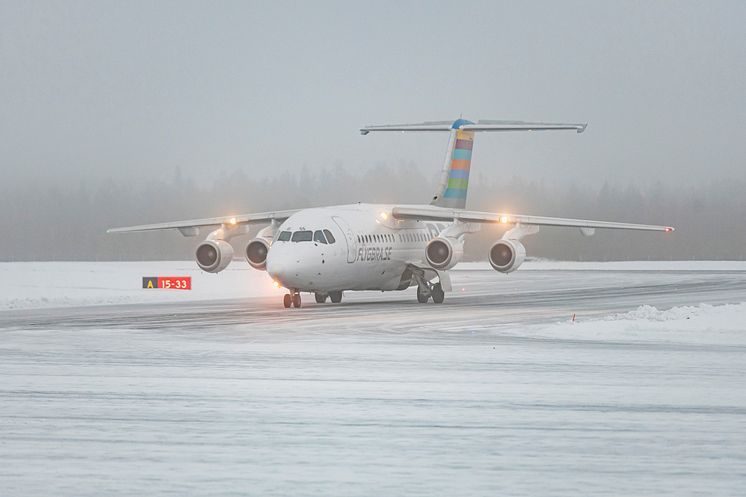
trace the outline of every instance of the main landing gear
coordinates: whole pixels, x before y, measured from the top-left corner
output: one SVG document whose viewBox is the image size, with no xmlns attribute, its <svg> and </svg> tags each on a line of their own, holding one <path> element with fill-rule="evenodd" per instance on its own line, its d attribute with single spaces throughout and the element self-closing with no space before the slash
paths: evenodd
<svg viewBox="0 0 746 497">
<path fill-rule="evenodd" d="M 424 284 L 418 285 L 417 292 L 417 299 L 419 303 L 427 303 L 430 298 L 432 298 L 434 303 L 441 304 L 444 300 L 444 292 L 440 283 L 432 284 L 428 282 L 424 282 Z"/>
<path fill-rule="evenodd" d="M 322 304 L 326 302 L 328 297 L 332 303 L 340 303 L 342 299 L 342 291 L 330 291 L 332 292 L 325 293 L 315 292 L 315 299 L 317 303 Z"/>
<path fill-rule="evenodd" d="M 417 299 L 419 303 L 427 303 L 430 298 L 432 298 L 434 303 L 441 304 L 444 300 L 444 291 L 440 281 L 437 283 L 432 283 L 427 279 L 423 270 L 419 268 L 413 268 L 412 275 L 418 285 L 417 290 Z"/>
<path fill-rule="evenodd" d="M 301 298 L 300 293 L 296 291 L 292 291 L 291 293 L 284 295 L 283 302 L 284 308 L 288 308 L 292 307 L 299 308 L 301 307 Z"/>
</svg>

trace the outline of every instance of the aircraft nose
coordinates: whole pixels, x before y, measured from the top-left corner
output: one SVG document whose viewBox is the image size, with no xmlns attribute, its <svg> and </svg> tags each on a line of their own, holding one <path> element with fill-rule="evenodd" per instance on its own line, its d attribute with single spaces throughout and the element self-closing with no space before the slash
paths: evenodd
<svg viewBox="0 0 746 497">
<path fill-rule="evenodd" d="M 310 290 L 318 287 L 322 282 L 324 275 L 322 268 L 324 256 L 319 247 L 311 243 L 306 244 L 300 243 L 280 243 L 271 247 L 267 256 L 266 269 L 269 275 L 277 282 L 285 288 L 292 289 Z"/>
<path fill-rule="evenodd" d="M 267 256 L 266 267 L 268 274 L 276 281 L 286 288 L 298 288 L 307 284 L 304 277 L 303 253 L 298 247 L 293 247 L 283 244 L 271 248 Z"/>
<path fill-rule="evenodd" d="M 267 273 L 272 277 L 272 279 L 285 286 L 288 279 L 290 266 L 288 254 L 283 254 L 278 252 L 287 252 L 280 249 L 280 247 L 272 247 L 267 255 L 266 266 Z"/>
</svg>

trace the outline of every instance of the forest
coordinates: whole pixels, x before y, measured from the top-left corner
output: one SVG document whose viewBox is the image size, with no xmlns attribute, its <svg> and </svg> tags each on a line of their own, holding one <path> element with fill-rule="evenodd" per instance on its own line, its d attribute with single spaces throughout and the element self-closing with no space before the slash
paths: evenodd
<svg viewBox="0 0 746 497">
<path fill-rule="evenodd" d="M 259 180 L 242 171 L 221 175 L 209 182 L 183 177 L 177 169 L 169 179 L 137 183 L 111 180 L 83 181 L 73 187 L 37 181 L 0 186 L 0 261 L 119 260 L 188 260 L 201 238 L 184 238 L 176 231 L 121 235 L 106 234 L 106 228 L 137 224 L 255 212 L 359 202 L 384 203 L 427 203 L 433 192 L 438 178 L 424 175 L 414 163 L 395 166 L 379 165 L 357 173 L 339 165 L 312 171 L 305 167 L 299 174 L 283 173 Z M 476 174 L 470 180 L 468 208 L 477 210 L 672 225 L 678 230 L 671 234 L 598 230 L 593 237 L 584 237 L 575 229 L 545 228 L 524 240 L 529 256 L 562 260 L 746 260 L 746 196 L 745 182 L 720 180 L 689 187 L 671 186 L 662 183 L 617 185 L 576 185 L 524 180 L 519 177 L 500 180 Z M 502 233 L 499 226 L 484 226 L 482 231 L 466 238 L 465 260 L 485 260 L 488 248 Z M 242 254 L 248 235 L 232 240 L 237 254 Z"/>
</svg>

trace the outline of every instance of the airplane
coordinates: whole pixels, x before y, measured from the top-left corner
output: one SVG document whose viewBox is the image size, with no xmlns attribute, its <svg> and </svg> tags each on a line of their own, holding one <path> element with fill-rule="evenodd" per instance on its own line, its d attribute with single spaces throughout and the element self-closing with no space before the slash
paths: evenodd
<svg viewBox="0 0 746 497">
<path fill-rule="evenodd" d="M 206 272 L 217 273 L 225 269 L 233 258 L 234 251 L 229 241 L 235 236 L 248 234 L 254 225 L 265 225 L 246 246 L 244 254 L 252 268 L 266 271 L 278 286 L 288 290 L 283 299 L 284 308 L 301 308 L 301 292 L 313 293 L 317 303 L 340 303 L 344 291 L 401 291 L 416 285 L 418 303 L 442 303 L 446 292 L 453 291 L 449 271 L 463 259 L 465 235 L 479 231 L 483 224 L 500 224 L 510 228 L 490 248 L 487 255 L 491 268 L 502 273 L 512 273 L 525 261 L 526 251 L 521 239 L 538 232 L 541 226 L 577 227 L 585 237 L 593 235 L 596 229 L 617 229 L 673 232 L 674 227 L 475 211 L 465 209 L 475 133 L 486 132 L 573 130 L 579 133 L 585 131 L 587 124 L 484 120 L 474 122 L 461 118 L 454 121 L 434 121 L 412 124 L 366 126 L 360 129 L 362 136 L 374 132 L 439 132 L 449 134 L 448 148 L 438 187 L 429 204 L 379 204 L 367 203 L 255 213 L 109 229 L 107 233 L 124 233 L 157 230 L 178 230 L 184 237 L 198 236 L 202 228 L 214 228 L 196 248 L 195 257 L 198 267 Z"/>
</svg>

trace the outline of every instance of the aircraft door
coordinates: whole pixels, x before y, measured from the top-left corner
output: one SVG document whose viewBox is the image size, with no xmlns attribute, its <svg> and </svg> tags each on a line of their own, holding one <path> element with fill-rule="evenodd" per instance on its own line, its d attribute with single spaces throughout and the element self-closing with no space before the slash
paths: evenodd
<svg viewBox="0 0 746 497">
<path fill-rule="evenodd" d="M 338 226 L 345 235 L 345 239 L 347 244 L 347 263 L 354 263 L 357 256 L 357 240 L 354 233 L 346 221 L 340 217 L 336 216 L 332 216 L 332 219 Z"/>
</svg>

